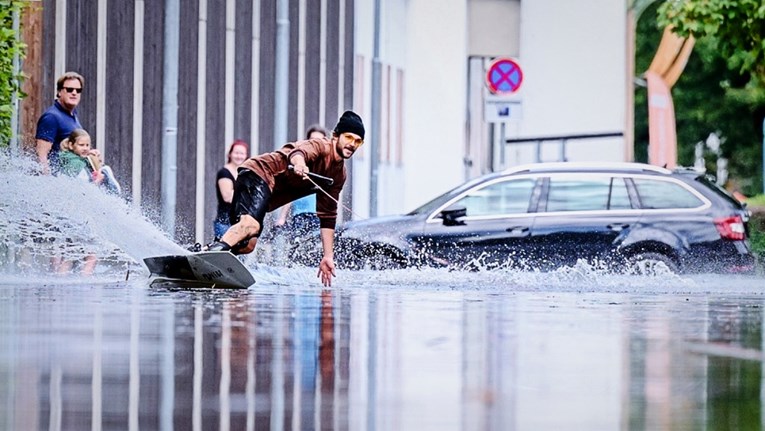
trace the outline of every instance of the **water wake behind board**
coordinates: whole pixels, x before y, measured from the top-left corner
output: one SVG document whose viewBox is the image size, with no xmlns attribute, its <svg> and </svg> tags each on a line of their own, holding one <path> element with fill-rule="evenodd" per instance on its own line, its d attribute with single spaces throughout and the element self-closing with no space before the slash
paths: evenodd
<svg viewBox="0 0 765 431">
<path fill-rule="evenodd" d="M 197 284 L 203 287 L 232 288 L 246 288 L 255 283 L 254 277 L 239 259 L 228 251 L 213 251 L 195 253 L 184 255 L 172 255 L 148 257 L 143 259 L 152 276 L 159 280 L 184 282 L 184 285 Z"/>
</svg>

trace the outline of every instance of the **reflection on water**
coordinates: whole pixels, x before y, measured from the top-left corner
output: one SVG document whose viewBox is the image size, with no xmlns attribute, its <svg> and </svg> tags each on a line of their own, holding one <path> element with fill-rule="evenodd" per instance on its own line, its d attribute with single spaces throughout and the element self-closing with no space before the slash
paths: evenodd
<svg viewBox="0 0 765 431">
<path fill-rule="evenodd" d="M 491 289 L 480 274 L 472 274 L 475 287 L 460 289 L 396 284 L 394 280 L 412 274 L 388 273 L 390 285 L 368 285 L 377 274 L 346 274 L 339 287 L 323 290 L 313 280 L 302 287 L 266 284 L 243 291 L 189 291 L 147 286 L 148 280 L 92 285 L 73 283 L 66 285 L 0 284 L 0 428 L 9 430 L 64 429 L 236 429 L 431 430 L 518 429 L 759 429 L 762 422 L 762 280 L 692 280 L 683 285 L 687 293 L 644 294 L 639 287 L 650 279 L 623 279 L 622 284 L 633 284 L 632 292 L 591 291 L 535 288 Z M 717 284 L 724 281 L 739 286 L 733 297 Z"/>
</svg>

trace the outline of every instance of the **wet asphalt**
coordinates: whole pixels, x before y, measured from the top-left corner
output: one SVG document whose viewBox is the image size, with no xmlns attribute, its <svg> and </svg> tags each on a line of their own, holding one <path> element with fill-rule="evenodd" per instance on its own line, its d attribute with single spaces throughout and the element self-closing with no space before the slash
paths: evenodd
<svg viewBox="0 0 765 431">
<path fill-rule="evenodd" d="M 259 282 L 245 290 L 188 289 L 178 285 L 154 283 L 138 270 L 126 278 L 72 275 L 38 280 L 13 275 L 0 284 L 0 430 L 160 429 L 219 430 L 269 429 L 390 430 L 626 429 L 758 429 L 765 420 L 760 394 L 763 388 L 763 278 L 746 276 L 630 277 L 592 273 L 585 269 L 549 274 L 497 273 L 453 273 L 437 271 L 341 272 L 330 289 L 320 287 L 313 268 L 253 269 Z"/>
</svg>

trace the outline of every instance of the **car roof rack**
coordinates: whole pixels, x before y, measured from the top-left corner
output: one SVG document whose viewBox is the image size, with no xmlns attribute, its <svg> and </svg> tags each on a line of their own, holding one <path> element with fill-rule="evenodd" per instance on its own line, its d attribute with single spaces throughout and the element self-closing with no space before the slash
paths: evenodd
<svg viewBox="0 0 765 431">
<path fill-rule="evenodd" d="M 527 172 L 543 172 L 566 171 L 585 171 L 608 170 L 651 172 L 665 174 L 670 174 L 673 172 L 668 169 L 658 166 L 641 163 L 625 162 L 546 162 L 542 163 L 536 163 L 513 166 L 501 172 L 504 174 Z"/>
<path fill-rule="evenodd" d="M 674 169 L 674 172 L 684 174 L 692 174 L 703 175 L 707 173 L 707 171 L 705 168 L 701 169 L 695 167 L 691 167 L 679 166 Z"/>
</svg>

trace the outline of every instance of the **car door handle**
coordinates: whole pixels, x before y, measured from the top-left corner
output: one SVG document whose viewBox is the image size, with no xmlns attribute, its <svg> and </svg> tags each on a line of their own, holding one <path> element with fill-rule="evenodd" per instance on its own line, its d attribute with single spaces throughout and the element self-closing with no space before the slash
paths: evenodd
<svg viewBox="0 0 765 431">
<path fill-rule="evenodd" d="M 512 227 L 505 230 L 510 234 L 510 237 L 525 237 L 529 235 L 529 230 L 531 230 L 527 227 Z"/>
<path fill-rule="evenodd" d="M 609 230 L 616 232 L 620 232 L 626 229 L 631 225 L 628 224 L 610 224 L 606 226 Z"/>
</svg>

